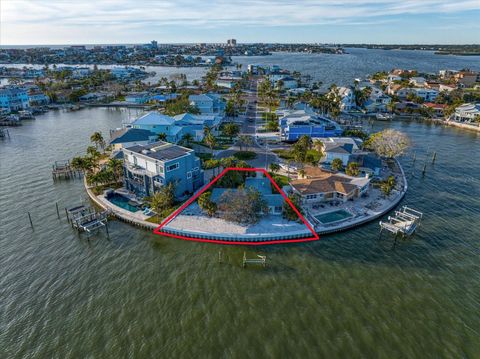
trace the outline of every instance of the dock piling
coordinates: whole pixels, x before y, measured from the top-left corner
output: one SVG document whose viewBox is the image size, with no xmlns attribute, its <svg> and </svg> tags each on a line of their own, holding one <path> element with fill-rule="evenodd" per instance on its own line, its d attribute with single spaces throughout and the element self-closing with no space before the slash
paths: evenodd
<svg viewBox="0 0 480 359">
<path fill-rule="evenodd" d="M 27 212 L 28 214 L 29 221 L 32 229 L 34 229 L 33 222 L 32 221 L 30 212 Z"/>
<path fill-rule="evenodd" d="M 59 211 L 58 202 L 55 203 L 56 207 L 56 210 L 58 219 L 60 219 L 60 215 Z"/>
<path fill-rule="evenodd" d="M 435 163 L 437 153 L 434 151 L 432 158 L 432 164 Z"/>
</svg>

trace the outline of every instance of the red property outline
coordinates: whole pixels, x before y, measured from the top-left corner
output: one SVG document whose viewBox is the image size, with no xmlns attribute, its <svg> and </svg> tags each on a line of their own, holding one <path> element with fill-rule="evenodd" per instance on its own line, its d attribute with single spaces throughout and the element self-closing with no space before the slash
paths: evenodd
<svg viewBox="0 0 480 359">
<path fill-rule="evenodd" d="M 162 222 L 153 232 L 154 234 L 192 241 L 213 243 L 235 245 L 263 245 L 285 243 L 291 243 L 315 241 L 321 239 L 318 235 L 294 205 L 291 201 L 266 170 L 261 168 L 234 168 L 230 167 L 226 168 L 209 183 L 202 188 L 198 193 L 193 196 L 185 203 L 166 218 Z M 219 240 L 203 238 L 195 238 L 163 232 L 162 228 L 172 220 L 199 197 L 203 193 L 220 179 L 224 175 L 229 171 L 258 172 L 263 173 L 270 181 L 285 200 L 292 208 L 313 235 L 313 237 L 294 239 L 275 240 L 254 242 L 240 241 L 235 241 Z"/>
</svg>

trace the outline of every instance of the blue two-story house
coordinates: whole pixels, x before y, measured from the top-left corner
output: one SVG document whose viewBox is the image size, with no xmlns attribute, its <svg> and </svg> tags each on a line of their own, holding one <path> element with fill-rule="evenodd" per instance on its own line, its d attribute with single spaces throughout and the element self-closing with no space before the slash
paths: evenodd
<svg viewBox="0 0 480 359">
<path fill-rule="evenodd" d="M 174 183 L 175 187 L 175 198 L 180 199 L 191 194 L 204 185 L 204 175 L 200 163 L 200 159 L 196 157 L 194 150 L 158 140 L 158 142 L 142 145 L 137 145 L 122 149 L 124 161 L 124 184 L 127 189 L 140 197 L 151 196 L 161 188 L 167 184 Z"/>
<path fill-rule="evenodd" d="M 223 114 L 226 106 L 225 102 L 219 94 L 207 93 L 208 94 L 192 95 L 189 96 L 189 101 L 191 105 L 197 107 L 201 114 Z"/>
<path fill-rule="evenodd" d="M 336 137 L 341 135 L 343 131 L 339 125 L 335 122 L 314 112 L 307 109 L 308 110 L 288 110 L 280 113 L 279 122 L 281 137 L 282 141 L 292 142 L 297 141 L 300 137 L 305 135 L 314 138 Z"/>
</svg>

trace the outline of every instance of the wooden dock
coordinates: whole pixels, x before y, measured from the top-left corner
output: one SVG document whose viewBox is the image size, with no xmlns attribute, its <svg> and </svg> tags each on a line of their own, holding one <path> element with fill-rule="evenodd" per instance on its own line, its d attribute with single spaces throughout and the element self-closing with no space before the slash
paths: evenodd
<svg viewBox="0 0 480 359">
<path fill-rule="evenodd" d="M 268 257 L 261 255 L 257 255 L 257 258 L 247 258 L 246 253 L 245 251 L 244 254 L 242 263 L 242 267 L 244 268 L 248 265 L 246 264 L 254 264 L 261 265 L 264 267 L 266 267 L 266 258 Z"/>
<path fill-rule="evenodd" d="M 81 172 L 73 169 L 70 163 L 70 161 L 66 160 L 68 161 L 55 161 L 55 162 L 52 166 L 52 176 L 53 180 L 63 179 L 67 179 L 80 178 L 81 176 Z"/>
</svg>

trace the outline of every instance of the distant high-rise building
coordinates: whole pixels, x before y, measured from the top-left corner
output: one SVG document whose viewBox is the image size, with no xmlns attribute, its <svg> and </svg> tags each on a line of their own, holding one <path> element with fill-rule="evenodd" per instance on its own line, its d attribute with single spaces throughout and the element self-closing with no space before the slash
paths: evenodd
<svg viewBox="0 0 480 359">
<path fill-rule="evenodd" d="M 228 39 L 227 42 L 227 46 L 234 47 L 238 44 L 237 43 L 236 39 Z"/>
</svg>

